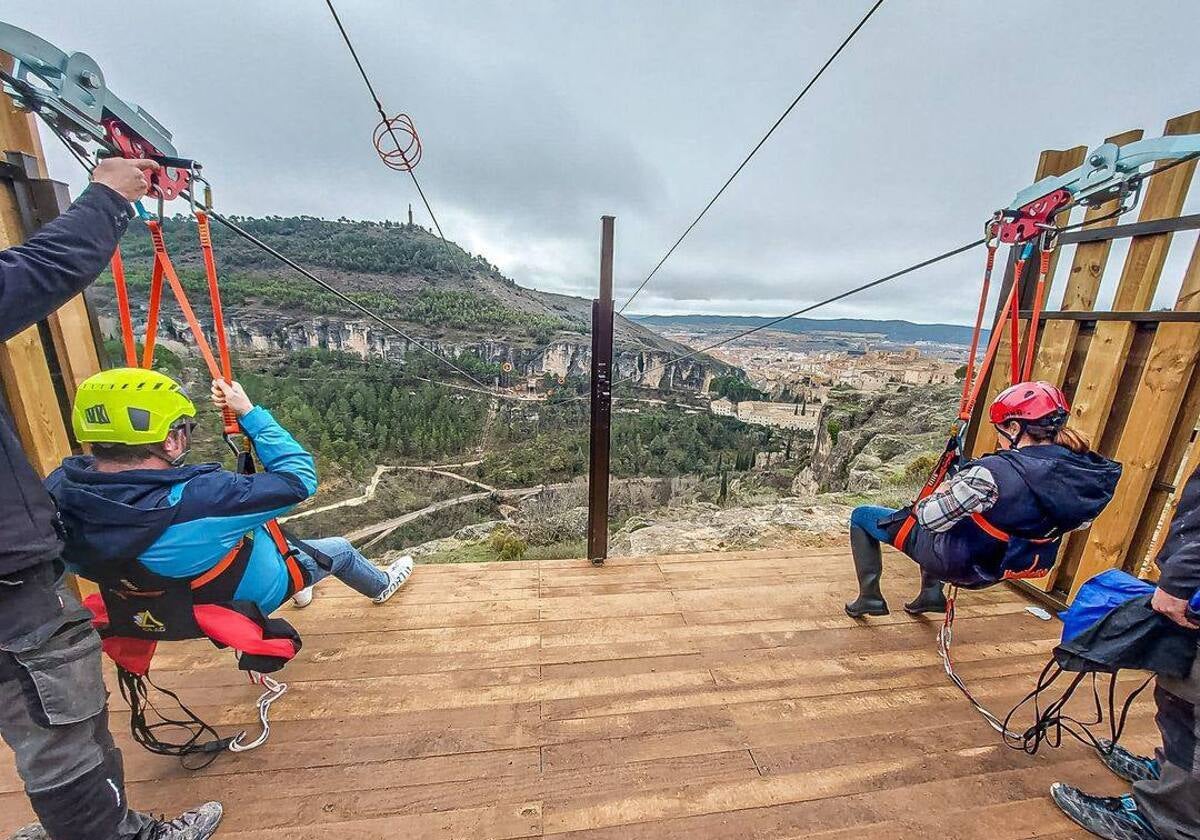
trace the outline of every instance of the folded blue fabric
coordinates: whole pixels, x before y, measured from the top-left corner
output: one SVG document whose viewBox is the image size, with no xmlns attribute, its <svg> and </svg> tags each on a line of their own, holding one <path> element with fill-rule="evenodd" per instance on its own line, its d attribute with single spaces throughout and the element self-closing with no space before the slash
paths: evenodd
<svg viewBox="0 0 1200 840">
<path fill-rule="evenodd" d="M 1156 587 L 1121 570 L 1113 569 L 1104 572 L 1088 580 L 1080 589 L 1070 607 L 1058 615 L 1064 623 L 1062 639 L 1066 643 L 1094 625 L 1116 608 L 1133 599 L 1153 594 Z M 1192 610 L 1200 606 L 1200 594 L 1193 602 Z"/>
</svg>

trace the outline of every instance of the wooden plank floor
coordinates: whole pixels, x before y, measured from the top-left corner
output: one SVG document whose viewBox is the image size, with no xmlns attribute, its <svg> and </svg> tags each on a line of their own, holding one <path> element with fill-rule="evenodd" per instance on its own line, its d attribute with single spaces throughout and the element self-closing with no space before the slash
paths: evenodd
<svg viewBox="0 0 1200 840">
<path fill-rule="evenodd" d="M 119 696 L 114 700 L 113 728 L 125 750 L 130 800 L 140 808 L 172 813 L 206 798 L 223 799 L 227 815 L 220 837 L 234 838 L 644 838 L 972 838 L 1083 837 L 1049 802 L 1047 788 L 1057 778 L 1109 795 L 1122 789 L 1093 756 L 1074 744 L 1031 757 L 1006 749 L 943 676 L 933 642 L 935 624 L 899 613 L 860 624 L 847 619 L 840 608 L 853 586 L 849 557 L 841 548 L 788 551 L 618 559 L 599 569 L 577 560 L 418 567 L 410 583 L 387 605 L 375 607 L 334 581 L 323 585 L 310 609 L 282 611 L 304 633 L 304 650 L 284 672 L 292 691 L 274 707 L 272 741 L 258 752 L 222 758 L 197 774 L 130 744 Z M 1060 627 L 1024 612 L 1028 602 L 1006 586 L 962 597 L 956 641 L 960 669 L 986 704 L 1005 710 L 1030 687 Z M 156 659 L 156 676 L 224 733 L 251 722 L 256 691 L 244 684 L 229 655 L 198 642 L 167 644 Z M 6 754 L 0 760 L 0 838 L 32 817 Z M 917 585 L 914 565 L 891 554 L 884 586 L 896 609 Z M 1147 750 L 1155 744 L 1150 703 L 1139 701 L 1127 742 Z"/>
</svg>

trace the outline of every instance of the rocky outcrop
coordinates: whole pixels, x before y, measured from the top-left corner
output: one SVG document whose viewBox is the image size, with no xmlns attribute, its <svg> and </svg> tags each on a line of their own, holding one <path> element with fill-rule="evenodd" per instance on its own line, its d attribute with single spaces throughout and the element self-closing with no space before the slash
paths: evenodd
<svg viewBox="0 0 1200 840">
<path fill-rule="evenodd" d="M 631 518 L 610 540 L 610 552 L 616 556 L 631 556 L 699 552 L 713 552 L 795 545 L 810 545 L 843 540 L 850 508 L 840 504 L 798 499 L 783 499 L 773 503 L 726 508 L 704 503 L 672 507 L 651 515 Z"/>
<path fill-rule="evenodd" d="M 322 349 L 399 362 L 416 349 L 414 341 L 369 321 L 320 316 L 293 315 L 260 310 L 227 316 L 227 332 L 231 346 L 236 350 L 263 353 L 282 353 L 305 349 Z M 516 376 L 590 377 L 591 336 L 565 333 L 544 347 L 529 346 L 529 340 L 466 333 L 425 335 L 419 325 L 405 325 L 406 331 L 422 345 L 452 359 L 467 352 L 495 364 L 512 364 Z M 615 345 L 616 379 L 632 377 L 635 384 L 645 388 L 705 392 L 714 376 L 727 372 L 731 368 L 706 357 L 695 357 L 676 362 L 671 361 L 687 352 L 686 348 L 666 342 L 653 343 L 638 333 Z M 160 320 L 159 335 L 163 345 L 182 352 L 193 343 L 185 319 L 164 313 Z M 117 327 L 109 299 L 98 295 L 101 329 L 108 335 L 115 335 Z M 135 331 L 141 332 L 145 325 L 135 321 Z"/>
<path fill-rule="evenodd" d="M 941 451 L 953 418 L 958 396 L 957 386 L 920 387 L 902 386 L 889 391 L 873 393 L 833 389 L 820 415 L 811 465 L 797 476 L 792 492 L 802 495 L 838 491 L 867 492 L 876 491 L 895 481 L 918 456 Z"/>
</svg>

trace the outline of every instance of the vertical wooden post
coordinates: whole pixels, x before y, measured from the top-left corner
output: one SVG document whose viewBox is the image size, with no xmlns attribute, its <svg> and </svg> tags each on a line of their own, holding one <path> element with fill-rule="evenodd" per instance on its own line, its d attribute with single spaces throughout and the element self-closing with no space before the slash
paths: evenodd
<svg viewBox="0 0 1200 840">
<path fill-rule="evenodd" d="M 614 314 L 613 297 L 614 216 L 603 216 L 602 221 L 600 276 L 600 295 L 593 302 L 591 374 L 591 403 L 588 524 L 588 556 L 594 565 L 602 565 L 608 555 L 608 521 L 613 341 Z"/>
</svg>

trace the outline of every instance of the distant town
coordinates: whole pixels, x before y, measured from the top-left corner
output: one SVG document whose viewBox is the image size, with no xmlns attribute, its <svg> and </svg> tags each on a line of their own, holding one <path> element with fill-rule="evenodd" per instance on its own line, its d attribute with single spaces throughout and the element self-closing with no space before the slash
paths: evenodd
<svg viewBox="0 0 1200 840">
<path fill-rule="evenodd" d="M 842 386 L 873 393 L 895 385 L 936 385 L 954 382 L 966 360 L 968 348 L 960 345 L 923 342 L 909 347 L 881 336 L 859 333 L 800 333 L 766 330 L 710 352 L 713 357 L 744 370 L 751 384 L 769 399 L 742 400 L 712 399 L 709 410 L 714 414 L 735 417 L 747 423 L 791 430 L 815 431 L 821 409 L 831 387 Z M 718 341 L 723 331 L 691 328 L 660 330 L 664 336 L 686 345 L 698 347 Z"/>
</svg>

